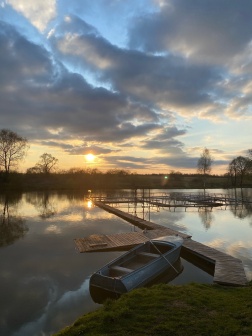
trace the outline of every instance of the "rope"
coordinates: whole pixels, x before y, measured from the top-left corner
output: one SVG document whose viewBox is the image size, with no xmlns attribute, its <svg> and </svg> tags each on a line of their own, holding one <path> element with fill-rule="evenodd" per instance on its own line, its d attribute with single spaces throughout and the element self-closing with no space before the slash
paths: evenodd
<svg viewBox="0 0 252 336">
<path fill-rule="evenodd" d="M 159 253 L 169 264 L 176 272 L 178 275 L 179 273 L 176 269 L 169 261 L 160 251 L 154 243 L 150 240 L 149 241 Z"/>
</svg>

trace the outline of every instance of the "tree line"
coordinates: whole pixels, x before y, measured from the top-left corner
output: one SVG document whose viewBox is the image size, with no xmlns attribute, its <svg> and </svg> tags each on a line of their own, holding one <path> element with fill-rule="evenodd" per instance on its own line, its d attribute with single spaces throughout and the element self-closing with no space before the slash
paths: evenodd
<svg viewBox="0 0 252 336">
<path fill-rule="evenodd" d="M 4 176 L 4 181 L 8 183 L 10 172 L 15 169 L 16 169 L 27 153 L 29 146 L 27 139 L 8 129 L 2 129 L 0 132 L 0 172 L 2 172 Z M 229 177 L 232 183 L 232 186 L 243 186 L 245 178 L 252 175 L 252 149 L 249 149 L 246 156 L 239 156 L 235 158 L 229 163 L 227 171 L 225 175 Z M 55 171 L 58 161 L 58 159 L 47 153 L 43 153 L 34 167 L 28 168 L 26 173 L 29 175 L 41 174 L 48 175 Z M 210 175 L 214 160 L 208 148 L 205 148 L 202 152 L 197 164 L 197 172 L 202 176 L 203 186 L 205 189 L 207 180 Z M 104 174 L 97 169 L 90 169 L 72 168 L 67 171 L 57 171 L 58 174 L 80 175 L 81 174 L 90 175 Z M 110 169 L 105 174 L 111 176 L 116 176 L 123 177 L 131 175 L 137 175 L 123 169 Z M 176 177 L 179 181 L 180 175 L 186 175 L 179 172 L 172 171 L 169 175 L 171 180 Z"/>
<path fill-rule="evenodd" d="M 244 182 L 245 177 L 252 174 L 252 149 L 249 149 L 247 155 L 245 156 L 239 156 L 233 159 L 229 164 L 228 168 L 228 172 L 227 174 L 229 175 L 234 186 L 238 185 L 242 187 Z"/>
</svg>

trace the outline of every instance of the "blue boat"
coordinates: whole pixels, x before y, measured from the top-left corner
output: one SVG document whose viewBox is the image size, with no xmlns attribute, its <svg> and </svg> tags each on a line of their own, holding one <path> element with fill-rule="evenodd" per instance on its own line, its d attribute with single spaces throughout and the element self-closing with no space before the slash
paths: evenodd
<svg viewBox="0 0 252 336">
<path fill-rule="evenodd" d="M 170 268 L 174 268 L 174 264 L 179 258 L 183 239 L 177 236 L 166 236 L 156 239 L 150 240 L 135 247 L 109 263 L 93 274 L 90 279 L 90 292 L 101 289 L 114 294 L 119 295 L 130 291 L 136 288 L 144 286 L 153 280 L 161 274 Z"/>
</svg>

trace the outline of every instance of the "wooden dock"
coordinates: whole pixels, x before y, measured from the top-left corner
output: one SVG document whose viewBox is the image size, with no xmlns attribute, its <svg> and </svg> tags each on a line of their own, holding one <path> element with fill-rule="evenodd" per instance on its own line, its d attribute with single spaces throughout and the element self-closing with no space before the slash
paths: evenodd
<svg viewBox="0 0 252 336">
<path fill-rule="evenodd" d="M 247 197 L 235 197 L 227 194 L 217 193 L 200 192 L 194 193 L 190 192 L 188 193 L 184 192 L 154 193 L 144 193 L 144 188 L 141 196 L 136 190 L 134 195 L 127 193 L 121 193 L 117 195 L 109 196 L 100 195 L 98 196 L 94 195 L 90 195 L 93 200 L 104 202 L 107 204 L 117 204 L 121 203 L 130 204 L 143 204 L 148 203 L 154 206 L 165 207 L 175 207 L 173 208 L 182 207 L 202 207 L 235 206 L 247 204 L 252 204 L 252 200 Z"/>
<path fill-rule="evenodd" d="M 243 266 L 242 261 L 227 254 L 215 249 L 195 241 L 191 239 L 185 239 L 183 245 L 183 255 L 188 254 L 189 258 L 188 260 L 190 261 L 190 255 L 198 257 L 214 265 L 214 277 L 213 281 L 218 284 L 236 286 L 246 286 L 248 283 Z"/>
<path fill-rule="evenodd" d="M 136 226 L 144 230 L 165 230 L 165 226 L 157 224 L 150 221 L 145 220 L 115 208 L 110 206 L 109 205 L 99 201 L 95 201 L 94 204 L 103 209 L 109 212 L 114 214 L 119 217 Z M 175 230 L 170 229 L 166 229 L 169 230 L 169 235 L 178 235 L 183 238 L 188 238 L 192 236 L 185 234 L 184 234 Z"/>
<path fill-rule="evenodd" d="M 80 253 L 89 252 L 113 251 L 124 250 L 128 250 L 137 245 L 146 242 L 150 239 L 156 238 L 169 235 L 174 235 L 174 230 L 164 228 L 160 230 L 151 230 L 139 232 L 131 232 L 115 234 L 107 235 L 98 235 L 94 234 L 87 237 L 74 239 L 76 245 Z"/>
<path fill-rule="evenodd" d="M 190 238 L 191 236 L 182 233 L 159 225 L 152 222 L 146 221 L 117 209 L 111 207 L 101 202 L 96 202 L 96 205 L 110 212 L 143 229 L 143 232 L 132 232 L 109 235 L 92 235 L 88 237 L 74 239 L 79 252 L 97 252 L 104 251 L 127 250 L 141 243 L 143 243 L 151 239 L 169 235 L 177 235 L 183 238 L 184 240 L 182 248 L 182 257 L 190 262 L 191 259 L 197 260 L 204 264 L 208 264 L 211 266 L 214 283 L 233 286 L 246 286 L 248 282 L 245 273 L 243 265 L 240 260 L 215 249 L 195 241 Z"/>
</svg>

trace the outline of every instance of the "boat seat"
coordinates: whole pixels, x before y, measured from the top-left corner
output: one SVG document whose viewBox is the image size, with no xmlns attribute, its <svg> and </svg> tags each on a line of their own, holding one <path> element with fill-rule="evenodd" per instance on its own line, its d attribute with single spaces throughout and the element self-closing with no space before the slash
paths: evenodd
<svg viewBox="0 0 252 336">
<path fill-rule="evenodd" d="M 145 256 L 149 257 L 156 258 L 160 257 L 160 254 L 151 253 L 147 252 L 141 252 L 137 253 L 138 255 Z"/>
<path fill-rule="evenodd" d="M 132 269 L 127 268 L 119 266 L 113 266 L 109 268 L 114 271 L 119 271 L 125 273 L 129 273 L 133 271 Z"/>
</svg>

